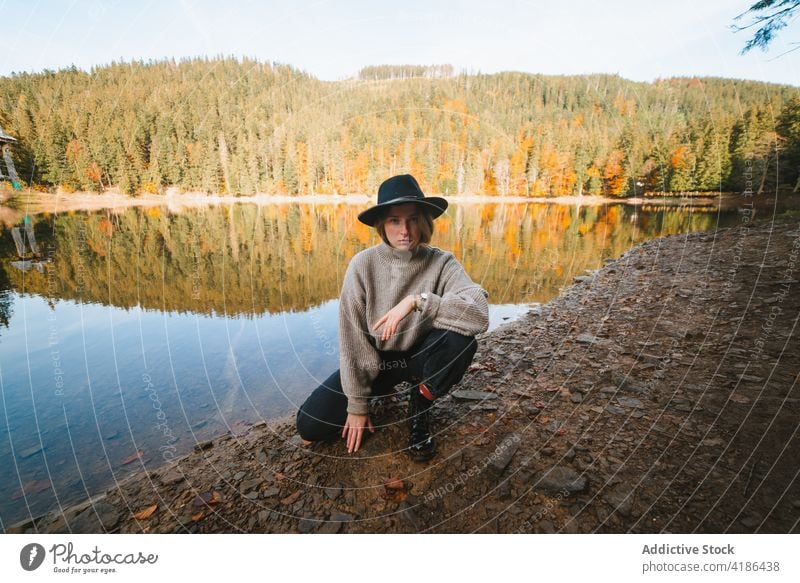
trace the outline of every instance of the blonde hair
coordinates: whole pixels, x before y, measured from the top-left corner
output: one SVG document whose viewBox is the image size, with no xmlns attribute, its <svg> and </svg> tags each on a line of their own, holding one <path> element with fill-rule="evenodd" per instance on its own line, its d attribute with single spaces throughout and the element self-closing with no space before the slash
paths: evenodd
<svg viewBox="0 0 800 583">
<path fill-rule="evenodd" d="M 423 205 L 418 204 L 418 214 L 419 218 L 418 225 L 420 232 L 420 240 L 418 244 L 422 244 L 426 245 L 430 243 L 434 230 L 434 224 L 429 212 L 425 209 Z M 390 245 L 385 232 L 385 223 L 388 219 L 389 209 L 385 209 L 375 221 L 374 226 L 382 240 L 388 245 Z"/>
</svg>

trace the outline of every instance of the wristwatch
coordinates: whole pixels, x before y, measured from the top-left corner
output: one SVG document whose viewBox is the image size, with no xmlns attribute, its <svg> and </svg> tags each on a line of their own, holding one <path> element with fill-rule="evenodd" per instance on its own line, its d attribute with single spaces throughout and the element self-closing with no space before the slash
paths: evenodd
<svg viewBox="0 0 800 583">
<path fill-rule="evenodd" d="M 425 306 L 429 296 L 427 292 L 423 292 L 416 295 L 415 300 L 415 310 L 419 312 L 424 311 Z"/>
</svg>

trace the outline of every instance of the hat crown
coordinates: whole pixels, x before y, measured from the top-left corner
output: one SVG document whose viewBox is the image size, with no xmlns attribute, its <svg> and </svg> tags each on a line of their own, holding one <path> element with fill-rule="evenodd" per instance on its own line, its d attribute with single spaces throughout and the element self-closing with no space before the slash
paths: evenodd
<svg viewBox="0 0 800 583">
<path fill-rule="evenodd" d="M 405 174 L 392 177 L 386 180 L 380 185 L 378 193 L 377 202 L 379 205 L 400 198 L 411 198 L 416 199 L 425 197 L 416 179 L 411 174 Z"/>
<path fill-rule="evenodd" d="M 383 212 L 391 206 L 408 203 L 415 203 L 423 206 L 432 220 L 438 217 L 446 210 L 448 204 L 445 199 L 438 197 L 426 197 L 415 178 L 410 173 L 391 177 L 383 182 L 378 189 L 377 204 L 358 215 L 359 222 L 373 227 Z"/>
</svg>

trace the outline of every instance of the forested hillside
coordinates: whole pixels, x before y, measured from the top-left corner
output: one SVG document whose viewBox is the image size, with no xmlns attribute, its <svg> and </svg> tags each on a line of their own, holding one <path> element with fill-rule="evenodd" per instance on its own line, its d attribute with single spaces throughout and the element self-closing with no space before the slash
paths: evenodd
<svg viewBox="0 0 800 583">
<path fill-rule="evenodd" d="M 548 76 L 519 73 L 456 75 L 449 66 L 368 67 L 354 80 L 325 83 L 288 66 L 221 58 L 196 60 L 114 64 L 85 71 L 74 69 L 0 77 L 0 126 L 20 141 L 13 150 L 20 177 L 36 189 L 100 191 L 115 187 L 126 193 L 160 193 L 173 186 L 180 190 L 228 194 L 279 193 L 285 194 L 374 193 L 380 181 L 394 173 L 412 171 L 429 193 L 541 196 L 578 195 L 627 196 L 655 192 L 796 190 L 800 163 L 800 100 L 797 87 L 718 78 L 678 78 L 643 84 L 608 75 Z"/>
</svg>

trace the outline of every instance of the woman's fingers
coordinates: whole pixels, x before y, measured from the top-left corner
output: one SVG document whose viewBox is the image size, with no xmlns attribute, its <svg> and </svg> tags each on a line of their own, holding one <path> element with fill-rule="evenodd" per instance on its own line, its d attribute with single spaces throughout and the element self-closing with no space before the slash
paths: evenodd
<svg viewBox="0 0 800 583">
<path fill-rule="evenodd" d="M 351 425 L 346 425 L 343 434 L 344 438 L 346 432 L 346 446 L 349 454 L 358 450 L 359 445 L 360 445 L 362 429 Z"/>
<path fill-rule="evenodd" d="M 352 416 L 348 415 L 348 417 L 343 428 L 342 437 L 345 438 L 347 451 L 351 453 L 358 451 L 366 428 L 374 434 L 374 427 L 370 417 L 368 415 L 364 416 Z"/>
<path fill-rule="evenodd" d="M 348 453 L 357 452 L 360 445 L 362 430 L 364 429 L 360 428 L 352 429 L 348 441 Z"/>
<path fill-rule="evenodd" d="M 374 331 L 378 329 L 388 318 L 389 317 L 389 313 L 387 313 L 379 319 L 373 327 L 372 330 Z"/>
<path fill-rule="evenodd" d="M 377 330 L 381 325 L 385 325 L 381 337 L 382 340 L 386 340 L 394 334 L 399 324 L 406 316 L 408 312 L 398 314 L 394 311 L 398 308 L 395 307 L 380 318 L 373 326 L 372 331 Z"/>
</svg>

